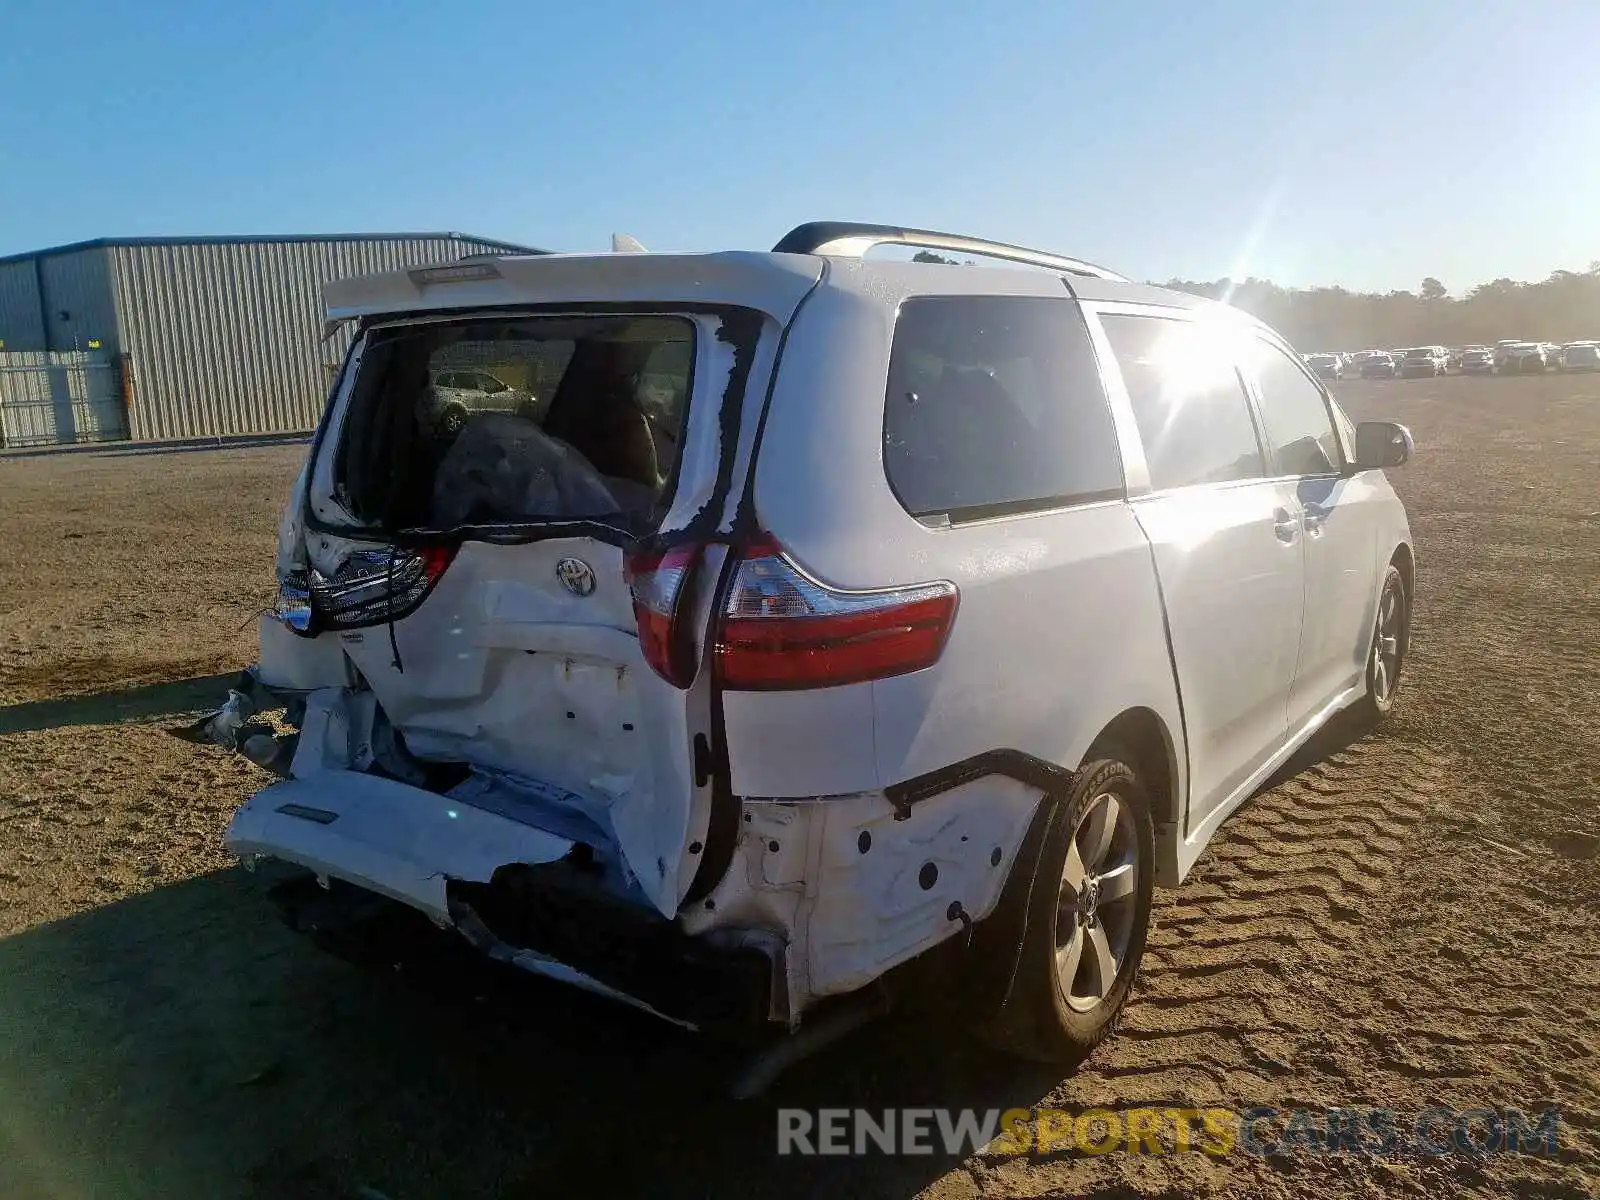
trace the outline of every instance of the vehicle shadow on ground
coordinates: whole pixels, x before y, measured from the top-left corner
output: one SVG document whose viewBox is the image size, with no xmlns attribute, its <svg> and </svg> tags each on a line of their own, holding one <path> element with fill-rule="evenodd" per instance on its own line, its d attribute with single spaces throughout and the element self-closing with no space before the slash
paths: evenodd
<svg viewBox="0 0 1600 1200">
<path fill-rule="evenodd" d="M 739 1060 L 724 1047 L 573 990 L 518 975 L 514 982 L 463 969 L 427 988 L 405 985 L 325 956 L 270 917 L 259 881 L 234 868 L 138 896 L 0 940 L 0 1195 L 343 1197 L 372 1193 L 391 1198 L 536 1196 L 558 1193 L 784 1196 L 824 1192 L 910 1195 L 957 1165 L 955 1157 L 778 1158 L 776 1108 L 945 1106 L 1001 1109 L 1039 1103 L 1061 1073 L 999 1059 L 945 1024 L 902 1017 L 880 1021 L 790 1070 L 762 1099 L 734 1103 L 724 1088 Z"/>
<path fill-rule="evenodd" d="M 238 677 L 238 671 L 121 689 L 94 694 L 28 702 L 0 707 L 0 736 L 72 726 L 117 724 L 145 720 L 215 707 L 226 699 L 228 688 Z"/>
<path fill-rule="evenodd" d="M 1251 801 L 1277 788 L 1302 773 L 1363 740 L 1374 733 L 1376 727 L 1358 706 L 1341 710 L 1331 718 L 1284 762 L 1252 795 Z"/>
</svg>

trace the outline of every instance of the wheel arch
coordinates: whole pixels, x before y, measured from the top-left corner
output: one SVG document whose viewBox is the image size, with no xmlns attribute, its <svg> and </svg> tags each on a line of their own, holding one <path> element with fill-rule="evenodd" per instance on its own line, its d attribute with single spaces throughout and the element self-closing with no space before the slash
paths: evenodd
<svg viewBox="0 0 1600 1200">
<path fill-rule="evenodd" d="M 1154 708 L 1131 704 L 1103 724 L 1076 764 L 1048 762 L 1014 750 L 997 750 L 886 789 L 886 795 L 897 807 L 981 774 L 1001 773 L 1038 787 L 1043 797 L 1010 863 L 999 899 L 988 916 L 977 923 L 969 940 L 951 938 L 918 969 L 935 971 L 931 978 L 948 981 L 942 970 L 948 967 L 965 979 L 950 1001 L 975 1013 L 997 1013 L 1010 994 L 1028 927 L 1028 912 L 1045 838 L 1084 765 L 1099 758 L 1114 757 L 1128 762 L 1151 796 L 1154 831 L 1154 882 L 1159 886 L 1177 885 L 1177 849 L 1182 840 L 1184 771 L 1182 738 Z"/>
<path fill-rule="evenodd" d="M 1152 709 L 1140 706 L 1124 710 L 1111 720 L 1092 741 L 1083 762 L 1108 755 L 1125 756 L 1144 785 L 1151 801 L 1151 818 L 1154 828 L 1156 881 L 1162 887 L 1174 887 L 1179 881 L 1177 850 L 1183 836 L 1183 779 L 1178 757 L 1183 747 L 1165 720 Z"/>
<path fill-rule="evenodd" d="M 1084 758 L 1085 762 L 1114 753 L 1127 755 L 1150 796 L 1152 821 L 1158 828 L 1178 822 L 1180 814 L 1176 783 L 1178 778 L 1175 741 L 1162 718 L 1151 708 L 1135 707 L 1124 711 L 1110 721 L 1092 741 Z"/>
<path fill-rule="evenodd" d="M 1399 542 L 1388 561 L 1400 571 L 1405 591 L 1405 598 L 1408 605 L 1414 605 L 1415 595 L 1415 556 L 1412 548 L 1407 542 Z"/>
</svg>

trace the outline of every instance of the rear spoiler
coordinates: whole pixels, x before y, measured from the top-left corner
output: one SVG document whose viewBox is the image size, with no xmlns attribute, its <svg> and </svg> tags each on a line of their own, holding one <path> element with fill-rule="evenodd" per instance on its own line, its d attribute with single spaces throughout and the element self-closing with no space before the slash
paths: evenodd
<svg viewBox="0 0 1600 1200">
<path fill-rule="evenodd" d="M 755 309 L 786 325 L 799 301 L 820 279 L 824 265 L 814 257 L 733 251 L 706 254 L 602 253 L 594 254 L 486 255 L 456 262 L 335 280 L 324 284 L 325 332 L 329 336 L 347 321 L 372 316 L 445 310 L 562 304 L 626 304 L 675 303 Z"/>
</svg>

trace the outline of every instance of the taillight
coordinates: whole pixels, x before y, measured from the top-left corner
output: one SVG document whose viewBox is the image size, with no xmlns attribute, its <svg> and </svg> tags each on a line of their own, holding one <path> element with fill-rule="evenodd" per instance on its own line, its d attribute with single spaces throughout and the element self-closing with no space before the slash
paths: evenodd
<svg viewBox="0 0 1600 1200">
<path fill-rule="evenodd" d="M 312 569 L 309 590 L 316 625 L 330 629 L 348 629 L 396 621 L 414 611 L 444 574 L 456 553 L 455 545 L 431 545 L 419 547 L 364 550 L 351 555 L 331 576 Z"/>
<path fill-rule="evenodd" d="M 714 657 L 722 686 L 736 690 L 793 690 L 834 686 L 890 677 L 925 668 L 939 660 L 959 601 L 956 586 L 945 581 L 872 591 L 839 591 L 806 576 L 772 540 L 763 537 L 743 550 L 720 620 Z"/>
<path fill-rule="evenodd" d="M 695 671 L 693 640 L 682 619 L 688 602 L 690 577 L 700 558 L 700 545 L 689 543 L 658 550 L 637 550 L 625 556 L 625 578 L 630 589 L 642 652 L 649 665 L 666 681 L 680 688 L 687 688 L 693 679 Z"/>
<path fill-rule="evenodd" d="M 279 591 L 274 607 L 274 614 L 281 623 L 294 632 L 305 635 L 311 633 L 312 619 L 311 596 L 306 568 L 294 568 L 279 577 Z"/>
</svg>

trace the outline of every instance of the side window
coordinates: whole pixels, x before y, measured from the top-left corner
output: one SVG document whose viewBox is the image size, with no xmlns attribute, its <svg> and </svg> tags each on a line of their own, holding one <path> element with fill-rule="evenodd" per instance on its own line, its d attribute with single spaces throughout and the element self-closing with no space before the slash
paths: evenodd
<svg viewBox="0 0 1600 1200">
<path fill-rule="evenodd" d="M 495 377 L 490 375 L 480 373 L 473 376 L 473 383 L 476 388 L 488 394 L 493 394 L 507 390 L 507 385 Z"/>
<path fill-rule="evenodd" d="M 908 299 L 900 308 L 891 354 L 885 410 L 884 459 L 888 481 L 904 507 L 915 516 L 977 514 L 1114 498 L 1123 494 L 1122 464 L 1111 416 L 1082 314 L 1070 299 L 989 296 L 945 296 Z"/>
<path fill-rule="evenodd" d="M 1247 351 L 1257 387 L 1265 434 L 1279 475 L 1327 475 L 1337 473 L 1342 460 L 1339 445 L 1322 391 L 1288 355 L 1273 344 L 1257 340 Z"/>
<path fill-rule="evenodd" d="M 1244 389 L 1228 345 L 1215 334 L 1186 319 L 1108 314 L 1100 317 L 1128 391 L 1154 490 L 1263 477 L 1263 457 Z"/>
</svg>

